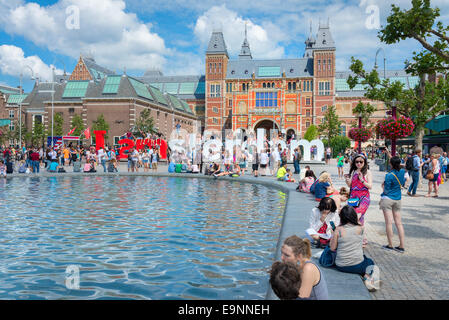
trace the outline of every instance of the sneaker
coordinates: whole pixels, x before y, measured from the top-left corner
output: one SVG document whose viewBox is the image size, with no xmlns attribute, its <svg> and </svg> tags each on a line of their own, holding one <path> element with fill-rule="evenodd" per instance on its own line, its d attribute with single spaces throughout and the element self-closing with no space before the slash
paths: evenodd
<svg viewBox="0 0 449 320">
<path fill-rule="evenodd" d="M 375 286 L 375 285 L 372 279 L 370 278 L 364 278 L 364 283 L 369 292 L 374 292 L 378 289 Z"/>
<path fill-rule="evenodd" d="M 396 249 L 392 247 L 391 247 L 388 245 L 383 245 L 382 248 L 383 249 L 394 251 Z"/>
<path fill-rule="evenodd" d="M 403 248 L 401 248 L 398 246 L 393 248 L 395 249 L 393 250 L 400 252 L 400 253 L 404 253 L 405 251 L 405 249 Z"/>
</svg>

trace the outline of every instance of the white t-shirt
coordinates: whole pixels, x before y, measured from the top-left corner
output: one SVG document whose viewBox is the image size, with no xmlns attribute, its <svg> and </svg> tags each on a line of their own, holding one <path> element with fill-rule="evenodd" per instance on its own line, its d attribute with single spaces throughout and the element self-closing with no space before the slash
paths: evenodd
<svg viewBox="0 0 449 320">
<path fill-rule="evenodd" d="M 274 150 L 276 151 L 273 151 L 272 156 L 274 161 L 280 161 L 281 159 L 280 154 L 278 150 Z"/>
<path fill-rule="evenodd" d="M 101 162 L 105 156 L 105 153 L 103 148 L 102 148 L 98 150 L 98 161 Z"/>
<path fill-rule="evenodd" d="M 264 164 L 263 165 L 267 164 L 269 160 L 268 157 L 267 153 L 263 152 L 265 153 L 261 153 L 260 156 L 260 164 Z"/>
</svg>

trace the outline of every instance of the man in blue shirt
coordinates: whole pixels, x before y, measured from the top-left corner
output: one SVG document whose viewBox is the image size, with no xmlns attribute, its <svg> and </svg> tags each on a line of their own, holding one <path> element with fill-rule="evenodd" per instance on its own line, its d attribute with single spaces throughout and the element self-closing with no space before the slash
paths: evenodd
<svg viewBox="0 0 449 320">
<path fill-rule="evenodd" d="M 414 154 L 413 157 L 413 169 L 408 171 L 412 179 L 412 182 L 408 190 L 407 195 L 415 197 L 419 181 L 419 172 L 422 165 L 421 156 L 421 151 L 420 149 L 416 149 Z"/>
<path fill-rule="evenodd" d="M 442 176 L 442 179 L 446 180 L 446 174 L 449 161 L 449 159 L 446 152 L 444 152 L 443 155 L 441 155 L 439 159 Z"/>
</svg>

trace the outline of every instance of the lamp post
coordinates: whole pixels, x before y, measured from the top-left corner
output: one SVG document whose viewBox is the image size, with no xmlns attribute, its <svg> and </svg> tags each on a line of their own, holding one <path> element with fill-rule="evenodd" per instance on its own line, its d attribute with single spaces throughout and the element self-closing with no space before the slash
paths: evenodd
<svg viewBox="0 0 449 320">
<path fill-rule="evenodd" d="M 384 79 L 386 79 L 386 63 L 385 50 L 384 52 L 383 48 L 379 48 L 376 52 L 375 59 L 375 63 L 374 67 L 376 70 L 378 66 L 377 65 L 377 57 L 380 51 L 382 51 L 384 58 Z"/>
<path fill-rule="evenodd" d="M 397 109 L 396 111 L 397 100 L 395 99 L 393 99 L 391 105 L 392 103 L 392 110 L 391 114 L 394 120 L 396 121 L 397 119 Z M 392 149 L 391 153 L 393 157 L 394 156 L 396 155 L 396 137 L 392 138 Z"/>
</svg>

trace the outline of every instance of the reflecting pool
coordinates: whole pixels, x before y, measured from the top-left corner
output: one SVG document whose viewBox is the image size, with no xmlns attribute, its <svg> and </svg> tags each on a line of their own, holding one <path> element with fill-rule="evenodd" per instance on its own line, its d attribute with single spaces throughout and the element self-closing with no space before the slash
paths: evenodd
<svg viewBox="0 0 449 320">
<path fill-rule="evenodd" d="M 268 288 L 268 271 L 273 261 L 286 202 L 286 195 L 281 191 L 261 185 L 215 180 L 137 176 L 89 176 L 67 177 L 32 177 L 0 179 L 0 299 L 264 299 Z"/>
</svg>

